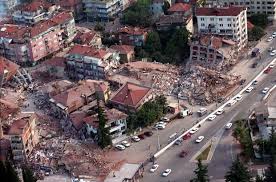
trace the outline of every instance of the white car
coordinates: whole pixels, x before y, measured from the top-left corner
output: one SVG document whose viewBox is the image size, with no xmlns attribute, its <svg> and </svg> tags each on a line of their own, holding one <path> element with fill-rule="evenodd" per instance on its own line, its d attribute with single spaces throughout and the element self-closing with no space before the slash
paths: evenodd
<svg viewBox="0 0 276 182">
<path fill-rule="evenodd" d="M 270 56 L 275 56 L 276 54 L 276 50 L 272 50 L 270 53 Z"/>
<path fill-rule="evenodd" d="M 272 34 L 272 37 L 275 38 L 276 36 L 276 34 Z"/>
<path fill-rule="evenodd" d="M 159 130 L 164 129 L 165 129 L 166 126 L 164 124 L 160 124 L 155 126 L 156 129 L 161 129 Z"/>
<path fill-rule="evenodd" d="M 221 108 L 217 110 L 216 115 L 219 115 L 223 114 L 224 110 L 225 109 Z"/>
<path fill-rule="evenodd" d="M 274 68 L 275 65 L 274 64 L 270 64 L 269 67 L 270 68 Z"/>
<path fill-rule="evenodd" d="M 169 122 L 170 120 L 170 119 L 166 117 L 162 117 L 161 120 L 162 121 Z"/>
<path fill-rule="evenodd" d="M 170 174 L 172 170 L 170 169 L 166 169 L 162 174 L 162 176 L 166 177 Z"/>
<path fill-rule="evenodd" d="M 192 134 L 196 133 L 199 129 L 200 128 L 192 128 L 192 130 L 188 133 Z"/>
<path fill-rule="evenodd" d="M 255 88 L 251 87 L 248 87 L 246 90 L 247 93 L 249 93 Z"/>
<path fill-rule="evenodd" d="M 237 101 L 234 99 L 232 100 L 230 100 L 227 104 L 228 107 L 230 107 L 234 105 Z"/>
<path fill-rule="evenodd" d="M 158 169 L 159 165 L 157 164 L 155 164 L 151 167 L 150 172 L 154 173 L 152 172 L 154 172 Z"/>
<path fill-rule="evenodd" d="M 236 101 L 238 101 L 242 100 L 242 95 L 237 95 L 235 98 Z"/>
<path fill-rule="evenodd" d="M 130 143 L 127 141 L 122 141 L 121 144 L 126 147 L 130 147 Z"/>
<path fill-rule="evenodd" d="M 196 143 L 200 143 L 204 138 L 204 136 L 199 136 L 196 141 Z"/>
<path fill-rule="evenodd" d="M 226 129 L 230 129 L 232 127 L 232 123 L 227 123 L 226 125 Z"/>
<path fill-rule="evenodd" d="M 138 142 L 140 141 L 140 138 L 137 136 L 133 136 L 132 139 L 133 141 Z"/>
<path fill-rule="evenodd" d="M 271 42 L 273 39 L 272 35 L 271 38 L 270 36 L 267 40 L 267 42 Z"/>
<path fill-rule="evenodd" d="M 268 86 L 267 88 L 266 86 L 262 91 L 263 94 L 266 94 L 269 90 Z"/>
<path fill-rule="evenodd" d="M 116 145 L 115 147 L 119 150 L 125 150 L 125 146 L 121 145 Z"/>
<path fill-rule="evenodd" d="M 216 115 L 211 115 L 208 119 L 209 121 L 213 121 L 216 117 Z"/>
<path fill-rule="evenodd" d="M 159 125 L 166 125 L 168 123 L 161 121 L 159 122 L 158 123 L 157 121 L 156 126 Z"/>
</svg>

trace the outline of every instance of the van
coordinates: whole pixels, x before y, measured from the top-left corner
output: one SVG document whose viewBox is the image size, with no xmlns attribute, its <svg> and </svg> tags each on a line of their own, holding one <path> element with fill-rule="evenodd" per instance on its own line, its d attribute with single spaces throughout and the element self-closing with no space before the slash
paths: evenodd
<svg viewBox="0 0 276 182">
<path fill-rule="evenodd" d="M 260 53 L 260 49 L 258 48 L 254 48 L 251 53 L 251 57 L 257 57 Z"/>
</svg>

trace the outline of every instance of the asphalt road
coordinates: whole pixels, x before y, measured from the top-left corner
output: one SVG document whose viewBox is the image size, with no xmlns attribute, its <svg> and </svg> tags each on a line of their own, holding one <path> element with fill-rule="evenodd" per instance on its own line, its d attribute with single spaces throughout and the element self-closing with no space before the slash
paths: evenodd
<svg viewBox="0 0 276 182">
<path fill-rule="evenodd" d="M 204 124 L 196 134 L 194 134 L 190 141 L 186 141 L 180 146 L 175 146 L 167 151 L 157 159 L 157 162 L 160 166 L 158 170 L 154 173 L 149 173 L 148 171 L 151 166 L 151 164 L 145 167 L 146 171 L 142 180 L 142 181 L 147 182 L 149 181 L 154 182 L 182 182 L 189 181 L 193 176 L 193 171 L 196 167 L 196 163 L 189 161 L 201 148 L 204 144 L 216 134 L 219 130 L 224 128 L 226 124 L 230 121 L 243 118 L 246 118 L 253 109 L 256 103 L 262 99 L 264 95 L 260 93 L 264 87 L 272 87 L 275 83 L 274 81 L 276 77 L 276 68 L 269 74 L 264 74 L 258 79 L 259 83 L 251 93 L 243 93 L 243 99 L 231 107 L 225 108 L 225 113 L 221 116 L 217 117 L 214 121 L 206 122 Z M 222 170 L 226 171 L 231 164 L 231 160 L 215 159 L 211 161 L 211 165 L 216 166 L 221 166 Z M 161 172 L 168 168 L 172 168 L 172 173 L 167 177 L 161 177 Z M 194 141 L 200 135 L 206 136 L 203 142 L 197 145 Z M 188 151 L 188 155 L 184 159 L 177 156 L 183 149 Z M 209 171 L 212 172 L 213 179 L 219 179 L 225 175 L 220 173 Z M 219 151 L 215 151 L 215 155 L 225 156 L 225 149 L 220 149 L 219 147 Z M 237 154 L 233 153 L 234 157 Z"/>
</svg>

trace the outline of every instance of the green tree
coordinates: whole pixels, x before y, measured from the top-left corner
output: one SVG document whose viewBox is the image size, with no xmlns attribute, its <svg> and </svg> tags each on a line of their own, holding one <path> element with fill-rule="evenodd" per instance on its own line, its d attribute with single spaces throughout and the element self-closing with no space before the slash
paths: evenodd
<svg viewBox="0 0 276 182">
<path fill-rule="evenodd" d="M 4 179 L 2 180 L 5 181 L 7 180 L 6 173 L 6 169 L 4 164 L 1 160 L 0 162 L 0 179 Z"/>
<path fill-rule="evenodd" d="M 37 180 L 34 176 L 33 171 L 31 169 L 26 166 L 25 165 L 22 169 L 23 181 L 26 182 L 36 182 Z"/>
<path fill-rule="evenodd" d="M 264 182 L 264 180 L 261 176 L 257 175 L 256 178 L 255 182 Z"/>
<path fill-rule="evenodd" d="M 168 12 L 167 12 L 170 7 L 170 3 L 166 0 L 164 2 L 164 4 L 162 8 L 164 13 L 164 14 L 168 14 Z"/>
<path fill-rule="evenodd" d="M 226 182 L 249 182 L 251 181 L 251 177 L 247 167 L 243 165 L 243 163 L 237 157 L 237 160 L 233 162 L 232 167 L 231 165 L 230 171 L 227 172 L 225 178 Z"/>
<path fill-rule="evenodd" d="M 99 23 L 97 23 L 94 28 L 95 31 L 100 31 L 101 32 L 105 30 L 104 26 Z"/>
<path fill-rule="evenodd" d="M 157 32 L 153 31 L 154 32 L 150 32 L 147 37 L 144 48 L 145 50 L 146 51 L 151 54 L 158 51 L 161 51 L 161 46 L 159 34 Z"/>
<path fill-rule="evenodd" d="M 107 127 L 106 126 L 107 121 L 104 111 L 99 105 L 98 103 L 98 118 L 99 122 L 98 133 L 97 132 L 98 136 L 98 145 L 102 148 L 104 148 L 112 144 L 111 138 L 109 132 L 109 128 Z"/>
<path fill-rule="evenodd" d="M 258 27 L 264 28 L 268 25 L 269 21 L 268 20 L 268 15 L 266 14 L 255 14 L 251 15 L 249 19 L 255 26 L 260 26 Z"/>
<path fill-rule="evenodd" d="M 7 180 L 5 181 L 12 182 L 19 182 L 19 179 L 17 173 L 10 162 L 8 161 L 6 161 L 5 164 L 5 170 L 6 168 L 5 172 L 6 174 L 6 178 Z"/>
<path fill-rule="evenodd" d="M 262 38 L 265 34 L 264 29 L 258 26 L 254 26 L 252 30 L 248 31 L 248 37 L 249 41 L 256 41 Z"/>
<path fill-rule="evenodd" d="M 208 182 L 210 181 L 208 175 L 208 169 L 207 165 L 203 165 L 201 160 L 199 159 L 198 158 L 197 168 L 194 172 L 196 176 L 195 178 L 190 181 L 193 182 Z"/>
</svg>

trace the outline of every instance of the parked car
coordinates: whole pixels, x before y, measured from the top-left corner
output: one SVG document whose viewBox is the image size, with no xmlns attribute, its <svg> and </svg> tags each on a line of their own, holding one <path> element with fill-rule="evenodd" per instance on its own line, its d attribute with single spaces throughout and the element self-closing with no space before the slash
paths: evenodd
<svg viewBox="0 0 276 182">
<path fill-rule="evenodd" d="M 165 129 L 166 126 L 163 124 L 159 124 L 155 126 L 155 128 L 160 130 Z"/>
<path fill-rule="evenodd" d="M 243 85 L 246 81 L 246 79 L 242 79 L 241 81 L 240 79 L 240 85 Z"/>
<path fill-rule="evenodd" d="M 150 172 L 154 173 L 158 168 L 160 166 L 157 164 L 155 164 L 151 167 Z"/>
<path fill-rule="evenodd" d="M 257 85 L 258 83 L 257 79 L 256 81 L 255 79 L 252 83 L 252 85 Z"/>
<path fill-rule="evenodd" d="M 179 139 L 173 144 L 178 145 L 180 145 L 183 141 L 183 139 Z"/>
<path fill-rule="evenodd" d="M 270 68 L 274 68 L 275 65 L 274 64 L 270 64 L 269 67 Z"/>
<path fill-rule="evenodd" d="M 136 142 L 139 142 L 140 140 L 141 139 L 137 136 L 132 136 L 132 140 Z"/>
<path fill-rule="evenodd" d="M 222 108 L 221 108 L 217 110 L 216 115 L 220 115 L 224 113 L 224 109 Z"/>
<path fill-rule="evenodd" d="M 194 129 L 193 127 L 189 133 L 192 134 L 196 133 L 199 129 L 200 128 L 196 128 L 196 126 Z"/>
<path fill-rule="evenodd" d="M 232 127 L 232 123 L 227 123 L 226 125 L 226 129 L 230 129 Z"/>
<path fill-rule="evenodd" d="M 168 122 L 170 121 L 170 119 L 166 117 L 163 117 L 159 120 L 163 121 Z"/>
<path fill-rule="evenodd" d="M 173 170 L 169 169 L 166 169 L 162 174 L 163 177 L 167 177 L 171 172 Z"/>
<path fill-rule="evenodd" d="M 275 56 L 276 54 L 276 50 L 275 49 L 270 52 L 270 56 Z"/>
<path fill-rule="evenodd" d="M 255 88 L 251 87 L 248 87 L 245 91 L 248 93 L 249 93 Z"/>
<path fill-rule="evenodd" d="M 258 64 L 257 62 L 256 62 L 252 64 L 252 68 L 256 68 Z"/>
<path fill-rule="evenodd" d="M 213 121 L 216 117 L 216 115 L 211 115 L 208 119 L 209 121 Z"/>
<path fill-rule="evenodd" d="M 197 111 L 200 117 L 206 114 L 207 114 L 207 109 L 205 108 L 201 108 Z"/>
<path fill-rule="evenodd" d="M 234 105 L 237 101 L 234 99 L 232 100 L 230 100 L 227 104 L 228 107 L 230 107 Z"/>
<path fill-rule="evenodd" d="M 263 94 L 266 94 L 269 90 L 268 86 L 267 88 L 266 86 L 262 91 Z"/>
<path fill-rule="evenodd" d="M 200 136 L 196 139 L 196 143 L 200 143 L 204 138 L 204 136 Z"/>
<path fill-rule="evenodd" d="M 141 134 L 137 136 L 141 139 L 145 139 L 145 138 L 144 134 Z"/>
<path fill-rule="evenodd" d="M 127 141 L 122 141 L 121 144 L 126 147 L 130 147 L 131 144 Z"/>
<path fill-rule="evenodd" d="M 119 150 L 125 150 L 125 146 L 118 144 L 120 145 L 116 145 L 115 148 L 117 148 Z"/>
<path fill-rule="evenodd" d="M 267 42 L 271 42 L 273 39 L 272 35 L 271 37 L 268 37 Z"/>
<path fill-rule="evenodd" d="M 144 132 L 144 135 L 148 137 L 150 137 L 154 134 L 153 133 L 152 131 L 148 131 Z"/>
<path fill-rule="evenodd" d="M 273 68 L 268 67 L 264 72 L 266 74 L 270 73 L 272 69 Z"/>
<path fill-rule="evenodd" d="M 186 155 L 187 157 L 187 152 L 183 150 L 182 150 L 179 155 L 179 157 L 184 158 Z"/>
</svg>

